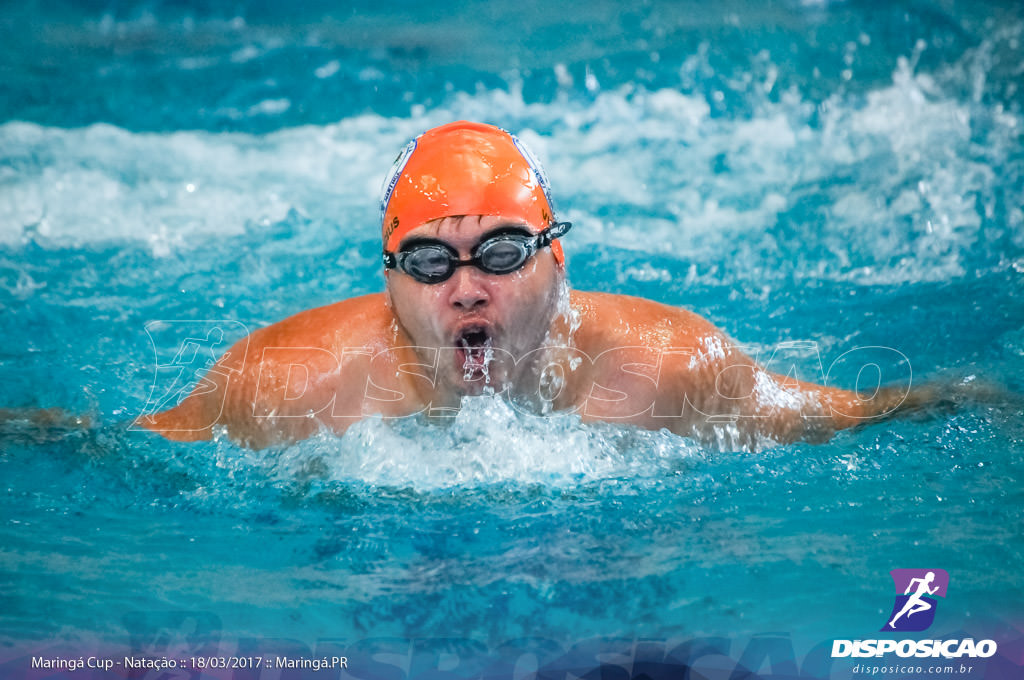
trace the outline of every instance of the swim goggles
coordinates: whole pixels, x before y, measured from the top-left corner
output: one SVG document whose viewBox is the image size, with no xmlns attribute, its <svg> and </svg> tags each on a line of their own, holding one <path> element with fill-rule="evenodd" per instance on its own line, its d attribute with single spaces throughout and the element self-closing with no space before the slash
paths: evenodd
<svg viewBox="0 0 1024 680">
<path fill-rule="evenodd" d="M 483 240 L 474 247 L 469 260 L 462 260 L 454 249 L 444 242 L 431 240 L 417 240 L 403 248 L 397 253 L 383 252 L 383 262 L 385 269 L 397 268 L 421 283 L 428 284 L 438 284 L 450 278 L 458 267 L 474 266 L 486 273 L 499 275 L 508 274 L 521 269 L 531 256 L 568 232 L 573 224 L 569 222 L 557 222 L 535 235 L 518 229 L 500 232 Z"/>
</svg>

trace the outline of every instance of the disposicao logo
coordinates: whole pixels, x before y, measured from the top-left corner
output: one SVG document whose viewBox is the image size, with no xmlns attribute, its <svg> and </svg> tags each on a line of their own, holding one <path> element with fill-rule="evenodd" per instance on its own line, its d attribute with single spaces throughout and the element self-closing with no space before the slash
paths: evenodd
<svg viewBox="0 0 1024 680">
<path fill-rule="evenodd" d="M 918 632 L 926 630 L 933 624 L 938 602 L 935 597 L 945 597 L 949 582 L 949 574 L 943 569 L 894 569 L 890 573 L 893 579 L 896 592 L 894 605 L 881 632 Z M 901 657 L 988 658 L 996 653 L 998 645 L 992 640 L 982 640 L 976 643 L 972 638 L 941 640 L 876 640 L 834 640 L 831 657 L 879 657 L 889 653 L 895 653 Z"/>
<path fill-rule="evenodd" d="M 894 582 L 897 594 L 893 609 L 886 624 L 880 631 L 918 632 L 923 631 L 932 625 L 935 616 L 937 601 L 933 596 L 945 598 L 949 581 L 949 574 L 943 569 L 895 569 L 890 572 Z"/>
</svg>

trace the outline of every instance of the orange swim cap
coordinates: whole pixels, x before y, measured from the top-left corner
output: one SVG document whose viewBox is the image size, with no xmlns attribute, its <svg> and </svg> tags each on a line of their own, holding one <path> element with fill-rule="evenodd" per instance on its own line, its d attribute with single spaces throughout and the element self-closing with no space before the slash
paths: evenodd
<svg viewBox="0 0 1024 680">
<path fill-rule="evenodd" d="M 396 161 L 384 184 L 380 203 L 384 251 L 394 252 L 402 239 L 409 231 L 429 221 L 445 217 L 468 215 L 493 215 L 522 221 L 539 232 L 555 221 L 550 199 L 547 179 L 539 163 L 517 137 L 495 126 L 465 121 L 458 121 L 429 130 L 410 142 Z M 561 245 L 556 240 L 550 245 L 558 263 L 565 261 Z"/>
</svg>

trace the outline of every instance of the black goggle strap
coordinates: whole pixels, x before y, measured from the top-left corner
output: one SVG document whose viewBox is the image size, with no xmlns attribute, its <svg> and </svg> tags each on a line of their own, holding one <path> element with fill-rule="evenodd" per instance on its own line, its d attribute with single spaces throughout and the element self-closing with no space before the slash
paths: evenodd
<svg viewBox="0 0 1024 680">
<path fill-rule="evenodd" d="M 538 250 L 551 244 L 554 240 L 563 236 L 572 228 L 572 222 L 559 222 L 553 224 L 535 236 Z M 397 254 L 384 251 L 382 254 L 382 261 L 385 269 L 392 269 L 398 266 Z"/>
<path fill-rule="evenodd" d="M 572 222 L 556 222 L 541 232 L 537 235 L 538 241 L 538 249 L 548 246 L 555 240 L 565 235 L 572 227 Z"/>
</svg>

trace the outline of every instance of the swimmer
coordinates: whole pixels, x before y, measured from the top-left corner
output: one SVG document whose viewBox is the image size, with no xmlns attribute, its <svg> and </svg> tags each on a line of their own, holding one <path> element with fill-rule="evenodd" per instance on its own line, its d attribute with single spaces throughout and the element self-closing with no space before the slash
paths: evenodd
<svg viewBox="0 0 1024 680">
<path fill-rule="evenodd" d="M 340 434 L 360 418 L 373 415 L 391 418 L 420 414 L 436 421 L 457 413 L 464 396 L 499 394 L 521 410 L 538 414 L 577 413 L 585 421 L 607 421 L 672 432 L 729 447 L 755 447 L 762 441 L 825 440 L 834 432 L 932 400 L 926 392 L 884 388 L 869 396 L 772 374 L 740 351 L 718 328 L 694 313 L 637 297 L 569 290 L 561 242 L 572 226 L 556 219 L 542 167 L 515 136 L 490 125 L 460 121 L 428 130 L 407 146 L 386 180 L 381 202 L 384 291 L 305 311 L 251 334 L 223 355 L 189 396 L 169 410 L 140 417 L 136 423 L 176 441 L 210 440 L 219 428 L 238 443 L 255 448 L 304 439 L 324 428 Z"/>
<path fill-rule="evenodd" d="M 908 595 L 917 583 L 917 589 L 908 599 L 903 607 L 893 618 L 887 626 L 894 629 L 895 622 L 904 615 L 908 618 L 914 614 L 932 609 L 932 604 L 922 599 L 923 595 L 930 595 L 936 593 L 939 589 L 938 585 L 933 588 L 928 587 L 934 581 L 935 576 L 934 572 L 928 571 L 924 578 L 919 578 L 911 579 L 903 595 Z"/>
</svg>

